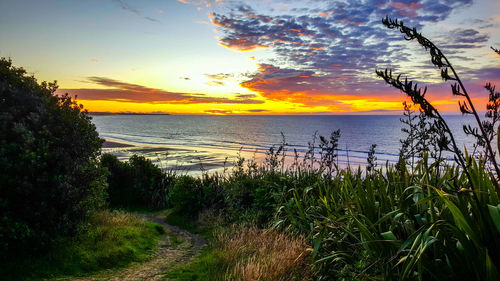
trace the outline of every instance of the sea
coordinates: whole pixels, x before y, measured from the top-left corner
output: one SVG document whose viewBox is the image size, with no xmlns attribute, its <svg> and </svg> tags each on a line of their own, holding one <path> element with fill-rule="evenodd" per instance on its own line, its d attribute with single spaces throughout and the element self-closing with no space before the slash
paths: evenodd
<svg viewBox="0 0 500 281">
<path fill-rule="evenodd" d="M 93 121 L 101 137 L 111 142 L 119 143 L 121 147 L 105 147 L 102 152 L 116 155 L 119 159 L 124 160 L 135 154 L 142 155 L 150 159 L 164 169 L 182 171 L 189 174 L 199 174 L 205 172 L 223 171 L 231 168 L 238 157 L 262 162 L 270 148 L 286 143 L 286 154 L 292 159 L 294 149 L 303 157 L 313 139 L 313 135 L 329 137 L 332 131 L 340 130 L 337 164 L 341 167 L 365 167 L 370 146 L 376 144 L 375 154 L 378 165 L 392 164 L 397 162 L 401 145 L 400 140 L 406 138 L 406 134 L 401 130 L 405 125 L 400 121 L 401 115 L 257 115 L 227 115 L 223 116 L 203 115 L 111 115 L 107 116 L 93 116 Z M 466 148 L 471 151 L 474 140 L 463 133 L 463 124 L 474 124 L 471 116 L 453 115 L 443 116 L 454 134 L 459 147 Z"/>
</svg>

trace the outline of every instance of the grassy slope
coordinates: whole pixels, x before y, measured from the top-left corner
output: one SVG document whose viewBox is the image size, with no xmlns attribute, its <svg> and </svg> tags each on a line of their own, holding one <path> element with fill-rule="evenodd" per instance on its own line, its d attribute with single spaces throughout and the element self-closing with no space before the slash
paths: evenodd
<svg viewBox="0 0 500 281">
<path fill-rule="evenodd" d="M 71 239 L 61 239 L 54 250 L 43 256 L 38 258 L 29 259 L 9 265 L 3 268 L 7 273 L 1 273 L 3 278 L 15 280 L 30 279 L 37 279 L 67 275 L 78 276 L 105 269 L 124 266 L 131 262 L 144 260 L 149 257 L 159 238 L 164 233 L 162 227 L 157 224 L 143 221 L 135 216 L 119 211 L 103 211 L 98 213 L 90 220 L 86 230 L 76 237 Z"/>
</svg>

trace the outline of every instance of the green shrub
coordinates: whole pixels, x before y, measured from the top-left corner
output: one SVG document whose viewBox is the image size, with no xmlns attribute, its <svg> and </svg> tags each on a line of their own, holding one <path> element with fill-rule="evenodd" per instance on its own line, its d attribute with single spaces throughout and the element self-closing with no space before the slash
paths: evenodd
<svg viewBox="0 0 500 281">
<path fill-rule="evenodd" d="M 96 161 L 103 141 L 99 136 L 86 111 L 66 94 L 61 96 L 54 95 L 57 88 L 56 83 L 38 83 L 34 77 L 26 75 L 25 69 L 14 67 L 11 61 L 3 58 L 0 61 L 0 237 L 0 257 L 8 257 L 4 252 L 31 253 L 39 249 L 47 248 L 56 237 L 73 233 L 78 223 L 88 216 L 90 212 L 102 206 L 104 202 L 106 184 L 103 171 Z"/>
<path fill-rule="evenodd" d="M 112 207 L 131 205 L 134 200 L 135 195 L 133 192 L 133 178 L 132 169 L 130 165 L 126 162 L 119 161 L 117 157 L 113 155 L 109 154 L 103 154 L 101 157 L 101 165 L 109 170 L 109 174 L 107 179 L 108 185 L 108 201 Z"/>
<path fill-rule="evenodd" d="M 127 207 L 154 207 L 152 208 L 164 207 L 166 203 L 166 190 L 172 178 L 165 174 L 155 165 L 151 161 L 142 156 L 133 155 L 128 162 L 121 162 L 114 156 L 110 154 L 105 154 L 101 156 L 101 162 L 102 166 L 107 168 L 110 173 L 108 177 L 108 185 L 109 201 L 112 206 Z"/>
<path fill-rule="evenodd" d="M 180 176 L 175 179 L 173 186 L 169 191 L 168 196 L 168 206 L 183 214 L 187 216 L 193 216 L 197 214 L 202 208 L 203 202 L 204 192 L 201 180 L 190 176 Z"/>
</svg>

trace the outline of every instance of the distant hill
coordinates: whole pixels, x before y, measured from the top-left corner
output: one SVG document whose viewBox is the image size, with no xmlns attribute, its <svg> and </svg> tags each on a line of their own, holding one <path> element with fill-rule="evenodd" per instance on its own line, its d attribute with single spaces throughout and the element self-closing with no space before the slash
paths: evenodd
<svg viewBox="0 0 500 281">
<path fill-rule="evenodd" d="M 114 115 L 172 115 L 168 113 L 142 113 L 124 112 L 115 113 L 113 112 L 89 112 L 89 115 L 101 116 Z"/>
</svg>

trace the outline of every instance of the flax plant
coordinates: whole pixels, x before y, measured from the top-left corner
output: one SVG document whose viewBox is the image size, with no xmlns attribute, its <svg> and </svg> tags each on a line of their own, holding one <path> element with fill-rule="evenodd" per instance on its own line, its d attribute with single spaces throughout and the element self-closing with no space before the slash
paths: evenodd
<svg viewBox="0 0 500 281">
<path fill-rule="evenodd" d="M 365 178 L 361 169 L 340 171 L 327 181 L 322 178 L 291 187 L 287 198 L 277 212 L 275 225 L 306 235 L 312 244 L 318 280 L 500 280 L 500 206 L 498 188 L 498 169 L 491 146 L 495 133 L 493 129 L 498 119 L 498 95 L 493 86 L 487 84 L 486 88 L 490 94 L 486 122 L 481 122 L 466 90 L 452 65 L 435 45 L 416 31 L 405 26 L 400 22 L 387 18 L 382 21 L 388 28 L 396 28 L 405 34 L 407 40 L 415 39 L 430 51 L 432 63 L 440 68 L 443 79 L 455 81 L 451 87 L 453 94 L 465 98 L 458 104 L 462 113 L 474 115 L 478 122 L 477 137 L 484 145 L 487 157 L 475 158 L 458 148 L 453 132 L 439 112 L 425 97 L 426 91 L 407 79 L 402 80 L 401 75 L 394 77 L 389 70 L 376 72 L 389 84 L 405 92 L 422 111 L 423 121 L 419 120 L 413 129 L 434 133 L 432 139 L 423 139 L 428 133 L 413 132 L 415 142 L 422 146 L 420 153 L 415 149 L 406 156 L 418 158 L 410 171 L 406 165 L 380 167 Z M 458 166 L 440 166 L 440 155 L 443 150 L 452 151 Z M 437 154 L 431 156 L 438 161 L 430 161 L 427 147 L 434 147 Z M 315 166 L 302 167 L 314 174 Z M 489 172 L 489 164 L 496 172 L 495 176 Z"/>
<path fill-rule="evenodd" d="M 411 28 L 407 26 L 401 21 L 391 19 L 387 17 L 381 21 L 388 29 L 396 29 L 405 35 L 405 40 L 415 40 L 429 52 L 433 64 L 441 70 L 441 77 L 446 81 L 455 81 L 451 85 L 452 94 L 465 99 L 459 102 L 459 108 L 462 114 L 474 115 L 479 131 L 464 126 L 464 130 L 466 134 L 471 134 L 478 138 L 485 147 L 487 158 L 490 162 L 496 174 L 495 178 L 498 183 L 500 174 L 500 169 L 496 161 L 495 154 L 492 148 L 490 135 L 485 124 L 481 122 L 479 115 L 462 81 L 454 68 L 448 59 L 437 46 L 428 39 L 418 32 L 416 28 Z M 394 78 L 391 71 L 387 69 L 385 71 L 377 70 L 377 75 L 381 77 L 389 84 L 407 94 L 415 104 L 418 104 L 425 114 L 435 120 L 434 124 L 440 133 L 440 147 L 446 150 L 453 152 L 456 161 L 463 169 L 465 174 L 470 178 L 465 161 L 463 153 L 457 146 L 453 133 L 441 115 L 437 110 L 425 97 L 427 87 L 419 88 L 417 84 L 410 81 L 406 78 L 402 82 L 401 74 Z M 500 193 L 500 188 L 497 187 L 497 193 Z"/>
</svg>

